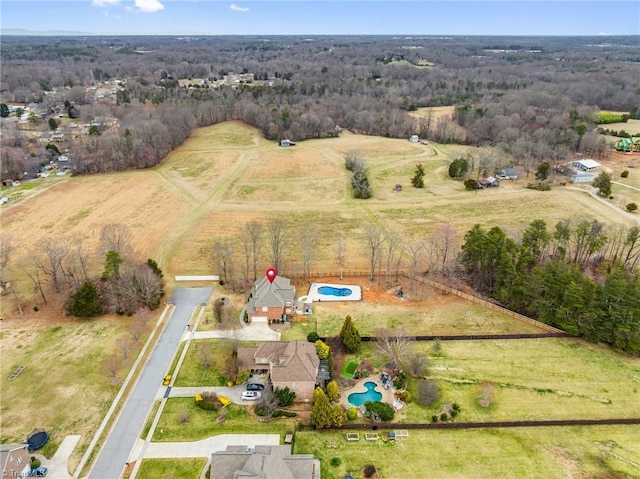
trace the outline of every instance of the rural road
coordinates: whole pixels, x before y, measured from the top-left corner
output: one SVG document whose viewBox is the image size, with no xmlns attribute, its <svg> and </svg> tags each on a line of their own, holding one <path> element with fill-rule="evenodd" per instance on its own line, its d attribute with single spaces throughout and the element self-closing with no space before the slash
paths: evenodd
<svg viewBox="0 0 640 479">
<path fill-rule="evenodd" d="M 158 386 L 169 367 L 189 321 L 195 309 L 200 305 L 205 303 L 213 292 L 213 288 L 181 288 L 175 290 L 168 302 L 175 304 L 175 309 L 158 341 L 129 398 L 123 408 L 106 440 L 88 477 L 92 479 L 113 479 L 121 476 L 125 464 L 143 426 L 153 402 Z"/>
</svg>

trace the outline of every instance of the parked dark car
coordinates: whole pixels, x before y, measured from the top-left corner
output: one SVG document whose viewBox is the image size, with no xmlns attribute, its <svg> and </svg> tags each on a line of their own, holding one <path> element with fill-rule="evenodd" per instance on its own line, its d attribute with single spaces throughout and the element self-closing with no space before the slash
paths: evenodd
<svg viewBox="0 0 640 479">
<path fill-rule="evenodd" d="M 249 383 L 248 385 L 247 383 L 246 389 L 249 391 L 259 391 L 264 390 L 264 385 L 259 383 Z"/>
</svg>

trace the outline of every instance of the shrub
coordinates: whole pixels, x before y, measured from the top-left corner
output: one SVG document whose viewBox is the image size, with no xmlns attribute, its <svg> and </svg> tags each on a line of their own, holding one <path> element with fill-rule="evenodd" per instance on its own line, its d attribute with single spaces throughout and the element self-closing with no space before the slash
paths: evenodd
<svg viewBox="0 0 640 479">
<path fill-rule="evenodd" d="M 401 371 L 396 376 L 393 381 L 394 387 L 397 389 L 404 389 L 406 386 L 406 377 L 405 373 Z"/>
<path fill-rule="evenodd" d="M 282 388 L 276 387 L 274 391 L 275 398 L 277 403 L 279 407 L 286 407 L 292 405 L 296 396 L 296 392 L 292 391 L 287 387 Z"/>
<path fill-rule="evenodd" d="M 347 411 L 347 419 L 351 421 L 356 420 L 358 415 L 357 408 L 352 406 L 353 407 L 349 407 Z"/>
<path fill-rule="evenodd" d="M 332 379 L 327 385 L 326 389 L 327 395 L 328 397 L 331 402 L 335 402 L 339 401 L 340 397 L 340 395 L 338 385 L 336 381 Z"/>
<path fill-rule="evenodd" d="M 422 377 L 426 374 L 428 366 L 428 358 L 424 354 L 418 353 L 412 354 L 407 362 L 407 368 L 410 374 L 414 377 Z"/>
<path fill-rule="evenodd" d="M 320 339 L 318 334 L 315 332 L 310 332 L 307 336 L 307 341 L 310 342 L 314 343 Z"/>
<path fill-rule="evenodd" d="M 548 191 L 552 190 L 550 184 L 546 183 L 530 183 L 526 185 L 526 188 L 531 189 L 533 189 L 539 191 Z"/>
<path fill-rule="evenodd" d="M 87 281 L 70 297 L 67 306 L 67 313 L 73 316 L 80 317 L 93 317 L 102 314 L 103 309 L 97 289 L 93 283 Z"/>
<path fill-rule="evenodd" d="M 341 459 L 337 457 L 334 457 L 330 459 L 330 465 L 333 467 L 339 467 L 341 464 Z"/>
<path fill-rule="evenodd" d="M 180 413 L 180 422 L 184 424 L 184 423 L 188 423 L 190 418 L 190 415 L 188 410 L 182 410 Z"/>
<path fill-rule="evenodd" d="M 437 414 L 436 416 L 435 414 L 431 416 L 431 422 L 433 423 L 437 423 L 439 418 Z"/>
<path fill-rule="evenodd" d="M 459 411 L 458 411 L 454 409 L 455 410 L 452 410 L 450 414 L 451 414 L 451 418 L 455 418 L 459 413 Z"/>
<path fill-rule="evenodd" d="M 330 351 L 330 347 L 322 341 L 320 340 L 319 340 L 315 342 L 316 350 L 318 356 L 320 360 L 327 359 Z"/>
<path fill-rule="evenodd" d="M 247 381 L 250 376 L 250 371 L 247 370 L 242 372 L 237 376 L 236 380 L 236 384 L 239 385 Z"/>
<path fill-rule="evenodd" d="M 635 203 L 630 203 L 626 205 L 626 207 L 627 211 L 632 212 L 637 210 L 638 209 L 638 205 Z"/>
<path fill-rule="evenodd" d="M 478 404 L 482 407 L 489 407 L 491 404 L 496 389 L 494 385 L 488 381 L 482 381 L 478 387 Z"/>
<path fill-rule="evenodd" d="M 195 401 L 196 406 L 201 409 L 211 411 L 218 411 L 223 405 L 215 392 L 205 392 L 196 394 Z M 186 420 L 182 422 L 187 422 Z"/>
<path fill-rule="evenodd" d="M 393 420 L 395 416 L 395 411 L 389 404 L 378 401 L 375 402 L 367 401 L 364 406 L 365 406 L 365 415 L 375 420 L 379 420 L 385 422 Z"/>
<path fill-rule="evenodd" d="M 628 170 L 624 170 L 621 174 L 622 179 L 623 178 L 627 178 L 629 176 L 629 172 Z"/>
<path fill-rule="evenodd" d="M 41 461 L 37 458 L 34 456 L 32 456 L 31 459 L 30 467 L 33 469 L 41 466 Z"/>
<path fill-rule="evenodd" d="M 419 381 L 417 390 L 418 400 L 422 405 L 427 406 L 431 406 L 439 400 L 440 396 L 440 391 L 438 386 L 436 382 L 431 380 L 423 380 Z"/>
<path fill-rule="evenodd" d="M 435 339 L 432 345 L 431 349 L 433 354 L 436 355 L 440 355 L 442 351 L 442 345 L 440 340 L 439 339 Z"/>
<path fill-rule="evenodd" d="M 451 178 L 460 178 L 466 175 L 469 165 L 466 159 L 461 157 L 456 159 L 450 164 L 448 173 Z M 474 184 L 475 187 L 475 181 Z"/>
<path fill-rule="evenodd" d="M 297 416 L 297 413 L 290 411 L 280 410 L 276 410 L 272 415 L 273 418 L 284 417 L 292 418 Z"/>
<path fill-rule="evenodd" d="M 465 189 L 470 190 L 474 190 L 478 189 L 478 185 L 476 181 L 476 180 L 471 179 L 467 179 L 464 183 Z"/>
<path fill-rule="evenodd" d="M 443 412 L 444 413 L 440 414 L 440 420 L 444 422 L 448 420 L 449 419 L 449 415 L 447 413 Z"/>
</svg>

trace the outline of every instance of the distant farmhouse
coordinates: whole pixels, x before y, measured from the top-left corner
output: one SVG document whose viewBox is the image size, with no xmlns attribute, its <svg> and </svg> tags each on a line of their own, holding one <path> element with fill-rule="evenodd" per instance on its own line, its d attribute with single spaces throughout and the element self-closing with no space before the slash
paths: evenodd
<svg viewBox="0 0 640 479">
<path fill-rule="evenodd" d="M 601 168 L 601 164 L 591 159 L 582 159 L 580 160 L 574 161 L 570 164 L 574 169 L 585 172 L 593 171 Z"/>
<path fill-rule="evenodd" d="M 629 138 L 623 138 L 618 141 L 616 145 L 616 150 L 626 152 L 640 152 L 640 137 L 633 137 Z"/>
<path fill-rule="evenodd" d="M 272 283 L 265 277 L 258 279 L 251 291 L 246 307 L 247 316 L 249 321 L 256 322 L 268 322 L 272 320 L 283 319 L 285 320 L 294 314 L 295 286 L 291 285 L 290 280 L 280 276 L 276 276 Z"/>
<path fill-rule="evenodd" d="M 517 180 L 518 178 L 518 170 L 515 168 L 510 167 L 502 170 L 495 175 L 499 179 L 508 179 Z"/>
<path fill-rule="evenodd" d="M 321 479 L 320 462 L 311 455 L 303 454 L 291 454 L 291 445 L 263 446 L 257 445 L 253 448 L 245 446 L 227 446 L 226 451 L 212 453 L 210 475 L 210 479 L 238 479 L 242 478 L 269 479 Z"/>
</svg>

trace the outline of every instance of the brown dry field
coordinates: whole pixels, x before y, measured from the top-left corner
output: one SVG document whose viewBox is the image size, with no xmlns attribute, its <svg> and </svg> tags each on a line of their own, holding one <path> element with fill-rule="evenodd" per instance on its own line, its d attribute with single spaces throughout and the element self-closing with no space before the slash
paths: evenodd
<svg viewBox="0 0 640 479">
<path fill-rule="evenodd" d="M 24 199 L 2 207 L 2 233 L 11 235 L 19 246 L 8 269 L 21 295 L 30 296 L 31 288 L 19 271 L 42 239 L 81 234 L 95 250 L 100 226 L 110 223 L 122 223 L 133 230 L 133 247 L 141 258 L 153 257 L 168 274 L 212 274 L 211 243 L 215 237 L 236 235 L 248 221 L 266 222 L 275 217 L 284 218 L 288 223 L 289 243 L 284 262 L 284 271 L 298 272 L 300 268 L 298 239 L 302 230 L 313 230 L 318 242 L 313 269 L 317 271 L 336 270 L 332 247 L 339 236 L 347 237 L 348 269 L 367 269 L 366 252 L 361 236 L 364 224 L 376 222 L 387 234 L 402 238 L 425 237 L 439 225 L 450 222 L 461 235 L 477 222 L 516 231 L 534 219 L 542 218 L 550 225 L 570 217 L 597 219 L 606 223 L 629 221 L 580 191 L 558 187 L 549 192 L 538 192 L 526 189 L 526 178 L 504 184 L 499 188 L 475 192 L 465 191 L 461 183 L 447 179 L 447 166 L 450 158 L 474 149 L 458 146 L 430 144 L 426 146 L 402 140 L 357 135 L 346 132 L 336 139 L 309 140 L 287 149 L 262 139 L 259 132 L 239 122 L 228 122 L 198 130 L 157 167 L 147 170 L 68 178 L 43 191 L 36 189 L 25 192 Z M 375 196 L 365 202 L 351 198 L 348 173 L 343 166 L 345 153 L 352 150 L 361 152 L 369 165 Z M 427 173 L 425 190 L 412 188 L 409 181 L 418 163 L 422 163 Z M 602 162 L 619 178 L 619 172 L 628 168 L 627 156 L 613 154 L 610 160 Z M 13 313 L 13 302 L 3 300 L 2 311 L 5 316 Z M 631 185 L 638 180 L 639 169 L 630 169 L 630 177 L 624 182 Z M 102 261 L 96 256 L 94 270 L 99 271 Z M 395 183 L 405 187 L 400 193 L 394 191 Z M 267 266 L 266 254 L 261 266 Z"/>
<path fill-rule="evenodd" d="M 449 117 L 453 114 L 455 107 L 453 106 L 442 106 L 438 107 L 424 107 L 416 109 L 415 111 L 409 112 L 409 115 L 416 118 L 423 118 L 427 116 L 430 110 L 432 113 L 433 119 L 437 120 L 439 118 L 443 116 L 449 116 Z"/>
</svg>

